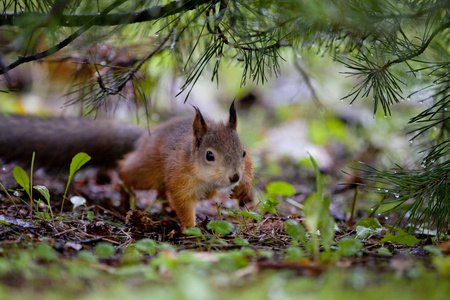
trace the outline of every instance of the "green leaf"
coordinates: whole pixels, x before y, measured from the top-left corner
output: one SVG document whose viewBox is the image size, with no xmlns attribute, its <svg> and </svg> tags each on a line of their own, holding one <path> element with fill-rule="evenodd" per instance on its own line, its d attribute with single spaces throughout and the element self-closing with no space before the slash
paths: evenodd
<svg viewBox="0 0 450 300">
<path fill-rule="evenodd" d="M 293 186 L 290 184 L 286 182 L 280 181 L 275 181 L 266 186 L 266 192 L 272 195 L 277 196 L 291 196 L 295 194 L 295 190 Z"/>
<path fill-rule="evenodd" d="M 272 196 L 270 196 L 266 201 L 267 204 L 273 207 L 275 207 L 279 204 L 279 200 L 276 198 Z"/>
<path fill-rule="evenodd" d="M 240 210 L 234 210 L 227 208 L 227 211 L 231 213 L 235 216 L 239 216 Z"/>
<path fill-rule="evenodd" d="M 386 242 L 394 242 L 396 243 L 405 245 L 410 246 L 414 245 L 420 241 L 412 235 L 411 235 L 399 228 L 395 228 L 391 226 L 385 226 L 392 229 L 398 232 L 395 236 L 389 232 L 387 232 L 383 239 L 379 243 Z"/>
<path fill-rule="evenodd" d="M 263 258 L 267 258 L 269 259 L 273 258 L 274 254 L 274 252 L 270 250 L 260 249 L 257 253 L 259 257 Z"/>
<path fill-rule="evenodd" d="M 236 245 L 239 245 L 244 246 L 249 245 L 249 244 L 248 240 L 244 239 L 245 238 L 240 238 L 236 237 L 234 241 L 235 246 Z"/>
<path fill-rule="evenodd" d="M 139 240 L 136 244 L 136 249 L 146 252 L 151 255 L 154 255 L 156 252 L 157 247 L 158 249 L 158 244 L 154 240 L 146 238 Z"/>
<path fill-rule="evenodd" d="M 39 185 L 37 185 L 33 187 L 35 189 L 46 199 L 48 208 L 50 210 L 51 216 L 52 221 L 54 221 L 53 210 L 52 212 L 50 201 L 50 195 L 48 190 L 45 186 Z M 51 217 L 45 217 L 48 219 Z M 46 215 L 48 215 L 47 212 Z"/>
<path fill-rule="evenodd" d="M 320 253 L 320 256 L 319 261 L 322 262 L 334 262 L 340 259 L 341 256 L 335 251 L 324 251 Z"/>
<path fill-rule="evenodd" d="M 16 166 L 13 170 L 13 176 L 17 182 L 25 191 L 28 195 L 30 199 L 31 198 L 30 189 L 30 181 L 28 176 L 26 172 L 20 166 Z"/>
<path fill-rule="evenodd" d="M 337 252 L 340 256 L 344 256 L 348 257 L 353 255 L 357 253 L 358 251 L 362 249 L 363 245 L 364 244 L 360 241 L 352 238 L 343 238 L 339 243 L 339 248 Z"/>
<path fill-rule="evenodd" d="M 361 226 L 367 228 L 374 229 L 381 229 L 382 227 L 378 220 L 375 218 L 363 218 L 355 225 L 357 226 Z"/>
<path fill-rule="evenodd" d="M 291 219 L 289 219 L 285 221 L 286 231 L 289 236 L 291 236 L 292 239 L 296 241 L 300 241 L 304 246 L 306 243 L 306 231 L 304 227 L 302 225 Z"/>
<path fill-rule="evenodd" d="M 443 252 L 442 249 L 439 248 L 433 245 L 427 245 L 423 247 L 424 249 L 425 250 L 429 252 L 430 254 L 439 256 L 443 256 Z"/>
<path fill-rule="evenodd" d="M 115 254 L 115 250 L 114 246 L 109 243 L 103 242 L 98 244 L 95 247 L 95 252 L 101 257 L 110 257 Z"/>
<path fill-rule="evenodd" d="M 169 243 L 160 243 L 162 244 L 157 244 L 157 248 L 161 250 L 170 251 L 176 251 L 177 248 L 173 245 Z"/>
<path fill-rule="evenodd" d="M 128 247 L 127 247 L 123 253 L 121 260 L 123 264 L 136 264 L 140 262 L 141 260 L 141 252 L 140 252 L 132 245 Z"/>
<path fill-rule="evenodd" d="M 249 262 L 247 258 L 246 253 L 239 250 L 232 250 L 230 251 L 221 253 L 216 256 L 220 259 L 217 265 L 220 269 L 227 270 L 233 270 L 245 267 L 249 264 Z"/>
<path fill-rule="evenodd" d="M 444 278 L 448 278 L 448 277 L 450 273 L 450 256 L 446 255 L 448 256 L 434 256 L 432 259 L 432 263 L 438 274 Z"/>
<path fill-rule="evenodd" d="M 212 230 L 213 230 L 218 234 L 222 235 L 226 235 L 230 233 L 234 230 L 234 225 L 226 221 L 218 220 L 211 220 L 207 225 L 207 229 Z"/>
<path fill-rule="evenodd" d="M 269 196 L 264 203 L 262 207 L 261 206 L 262 211 L 273 213 L 273 214 L 277 215 L 277 212 L 275 208 L 279 203 L 279 202 L 275 197 L 271 196 Z"/>
<path fill-rule="evenodd" d="M 35 257 L 42 259 L 46 261 L 51 261 L 55 260 L 58 256 L 58 254 L 50 245 L 43 243 L 39 243 L 36 247 L 33 253 L 34 253 Z"/>
<path fill-rule="evenodd" d="M 304 254 L 301 248 L 297 246 L 290 246 L 286 248 L 286 254 L 285 259 L 289 261 L 298 261 L 304 258 Z"/>
<path fill-rule="evenodd" d="M 94 212 L 92 211 L 88 211 L 86 215 L 86 218 L 91 221 L 94 219 Z"/>
<path fill-rule="evenodd" d="M 359 239 L 364 239 L 368 237 L 368 236 L 372 234 L 381 232 L 382 228 L 381 224 L 379 222 L 376 218 L 362 218 L 356 225 L 356 231 L 357 233 L 356 238 Z"/>
<path fill-rule="evenodd" d="M 257 222 L 261 222 L 262 218 L 261 217 L 258 213 L 251 211 L 246 210 L 244 211 L 239 211 L 238 214 L 239 215 L 244 217 L 251 218 L 257 221 Z"/>
<path fill-rule="evenodd" d="M 37 185 L 33 187 L 36 190 L 46 199 L 48 205 L 50 205 L 50 195 L 48 190 L 47 187 L 41 185 Z"/>
<path fill-rule="evenodd" d="M 78 258 L 84 261 L 91 262 L 96 262 L 98 261 L 98 257 L 90 251 L 86 250 L 82 250 L 78 252 L 77 255 Z"/>
<path fill-rule="evenodd" d="M 334 242 L 335 230 L 334 232 L 335 226 L 335 221 L 333 217 L 331 217 L 327 212 L 326 214 L 322 214 L 321 221 L 321 229 L 320 229 L 322 240 L 321 238 L 321 243 L 324 248 L 327 252 L 331 250 L 331 246 L 336 242 Z"/>
<path fill-rule="evenodd" d="M 321 199 L 319 195 L 315 193 L 315 194 L 310 195 L 305 202 L 304 207 L 305 218 L 305 222 L 310 232 L 315 232 L 317 231 L 319 227 L 319 223 L 321 219 L 322 214 L 323 206 Z"/>
<path fill-rule="evenodd" d="M 256 255 L 256 251 L 253 249 L 249 247 L 242 247 L 240 250 L 243 255 L 248 258 L 254 257 Z"/>
<path fill-rule="evenodd" d="M 73 158 L 70 165 L 70 169 L 69 178 L 73 178 L 72 177 L 76 171 L 77 171 L 92 158 L 87 154 L 83 152 L 79 152 L 81 153 L 76 154 Z"/>
<path fill-rule="evenodd" d="M 323 196 L 323 190 L 321 176 L 317 163 L 311 154 L 308 151 L 308 154 L 313 165 L 316 178 L 316 183 L 317 193 L 320 198 L 321 200 Z"/>
<path fill-rule="evenodd" d="M 52 217 L 50 216 L 51 215 L 45 212 L 37 212 L 36 215 L 37 216 L 43 219 L 52 219 Z"/>
<path fill-rule="evenodd" d="M 7 221 L 3 220 L 1 220 L 0 218 L 0 224 L 7 225 L 5 226 L 9 226 L 12 224 L 8 222 Z"/>
<path fill-rule="evenodd" d="M 190 235 L 200 237 L 204 240 L 206 240 L 206 238 L 202 233 L 200 229 L 196 227 L 192 227 L 185 229 L 183 233 L 186 235 Z"/>
<path fill-rule="evenodd" d="M 392 256 L 392 254 L 387 248 L 383 247 L 382 247 L 378 249 L 378 254 L 387 255 Z"/>
<path fill-rule="evenodd" d="M 92 158 L 87 154 L 83 152 L 80 152 L 73 157 L 70 166 L 70 171 L 68 181 L 66 185 L 65 191 L 63 196 L 63 200 L 61 206 L 61 213 L 62 213 L 64 206 L 64 204 L 68 189 L 73 176 L 75 173 L 77 171 L 87 162 Z"/>
</svg>

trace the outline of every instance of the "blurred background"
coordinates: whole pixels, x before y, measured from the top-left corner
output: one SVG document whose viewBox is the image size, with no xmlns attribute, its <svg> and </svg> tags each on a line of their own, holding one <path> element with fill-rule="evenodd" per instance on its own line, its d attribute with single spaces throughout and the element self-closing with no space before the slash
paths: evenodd
<svg viewBox="0 0 450 300">
<path fill-rule="evenodd" d="M 351 168 L 364 168 L 359 161 L 383 170 L 399 166 L 406 169 L 418 169 L 423 158 L 418 143 L 410 141 L 408 121 L 433 103 L 424 96 L 409 95 L 432 79 L 418 71 L 402 73 L 408 80 L 392 109 L 392 116 L 381 108 L 374 113 L 374 95 L 359 99 L 345 98 L 361 81 L 361 76 L 347 77 L 349 70 L 339 59 L 339 54 L 358 55 L 372 49 L 379 66 L 384 62 L 380 51 L 395 41 L 384 43 L 387 33 L 384 26 L 396 27 L 390 23 L 371 23 L 367 17 L 392 11 L 398 13 L 407 7 L 402 3 L 384 7 L 376 1 L 369 1 L 367 5 L 342 7 L 344 15 L 337 13 L 336 3 L 289 1 L 279 7 L 265 0 L 253 5 L 244 1 L 229 5 L 225 20 L 216 10 L 223 7 L 215 2 L 174 17 L 161 17 L 155 21 L 116 26 L 94 26 L 80 35 L 68 46 L 49 56 L 19 66 L 0 76 L 0 112 L 49 116 L 72 116 L 113 119 L 152 127 L 153 125 L 179 115 L 193 115 L 192 105 L 197 105 L 205 116 L 217 120 L 226 119 L 228 106 L 235 99 L 237 103 L 240 136 L 254 158 L 256 192 L 261 196 L 268 182 L 280 180 L 293 184 L 297 192 L 291 200 L 300 205 L 315 189 L 314 172 L 308 153 L 316 159 L 321 170 L 325 188 L 336 211 L 334 216 L 339 219 L 347 219 L 354 196 L 354 185 L 341 185 L 359 183 L 365 171 Z M 72 15 L 103 11 L 90 2 L 64 2 L 60 12 L 57 6 L 47 8 L 30 4 L 22 12 L 44 11 L 45 18 L 30 14 L 27 19 L 6 19 L 19 3 L 3 2 L 5 22 L 12 22 L 14 26 L 3 26 L 0 32 L 1 65 L 6 66 L 20 55 L 30 55 L 46 49 L 77 32 L 81 25 L 61 26 L 52 14 L 65 13 L 68 21 Z M 358 209 L 365 214 L 385 196 L 393 199 L 397 196 L 385 191 L 366 193 L 361 189 L 358 195 Z M 264 34 L 279 47 L 272 52 L 252 51 L 251 57 L 245 57 L 246 38 L 262 49 L 263 42 L 253 40 L 252 31 Z M 122 13 L 157 5 L 151 1 L 125 2 L 116 12 Z M 277 30 L 292 34 L 292 45 L 282 47 L 286 42 L 277 35 Z M 293 28 L 277 20 L 290 17 L 300 18 Z M 411 36 L 420 28 L 408 21 L 405 26 Z M 137 66 L 132 80 L 124 80 L 129 71 Z M 296 204 L 285 207 L 288 213 L 297 212 Z M 434 45 L 445 50 L 445 38 Z M 373 29 L 372 36 L 361 37 L 362 32 Z M 229 46 L 210 52 L 211 45 Z M 393 207 L 395 203 L 378 210 L 379 214 Z M 343 25 L 339 33 L 330 23 Z M 234 49 L 226 37 L 235 39 Z M 203 53 L 212 53 L 206 61 Z M 247 11 L 238 5 L 249 5 Z M 408 4 L 408 12 L 416 6 Z M 251 11 L 251 5 L 261 9 Z M 253 64 L 255 60 L 261 64 L 257 67 Z M 123 87 L 116 89 L 123 81 Z"/>
<path fill-rule="evenodd" d="M 82 103 L 69 104 L 72 98 L 79 93 L 77 84 L 89 78 L 95 78 L 96 69 L 87 63 L 92 60 L 108 65 L 123 65 L 132 64 L 143 55 L 145 47 L 141 44 L 118 49 L 110 44 L 95 44 L 95 51 L 90 48 L 83 51 L 71 51 L 70 55 L 28 64 L 10 71 L 10 82 L 2 78 L 2 89 L 14 83 L 15 92 L 1 94 L 0 109 L 1 113 L 15 113 L 45 116 L 81 116 L 91 118 L 109 118 L 146 126 L 148 112 L 150 126 L 179 115 L 193 115 L 192 105 L 197 105 L 205 116 L 217 120 L 225 120 L 230 103 L 236 98 L 239 122 L 238 130 L 241 138 L 252 154 L 255 168 L 255 184 L 260 194 L 270 181 L 281 180 L 293 184 L 298 194 L 293 199 L 301 204 L 315 189 L 314 174 L 308 153 L 316 159 L 323 174 L 326 189 L 333 204 L 338 206 L 337 217 L 344 219 L 349 212 L 354 191 L 342 183 L 353 183 L 356 179 L 344 173 L 362 175 L 349 167 L 362 167 L 356 162 L 361 161 L 381 169 L 390 168 L 397 164 L 407 168 L 414 168 L 419 160 L 414 145 L 410 143 L 405 125 L 411 117 L 417 114 L 423 106 L 413 99 L 397 104 L 394 117 L 384 118 L 382 110 L 373 115 L 373 104 L 369 101 L 357 101 L 350 105 L 348 100 L 341 100 L 351 89 L 356 82 L 340 73 L 346 69 L 329 57 L 323 57 L 309 51 L 293 54 L 291 50 L 283 51 L 282 56 L 285 60 L 278 75 L 270 74 L 263 85 L 248 81 L 245 86 L 241 85 L 242 68 L 232 60 L 223 63 L 219 73 L 220 85 L 210 81 L 212 71 L 207 68 L 186 100 L 187 91 L 176 96 L 187 77 L 179 74 L 174 58 L 168 52 L 149 63 L 137 75 L 150 104 L 148 108 L 135 98 L 139 96 L 133 84 L 126 84 L 121 96 L 111 96 L 103 107 L 87 115 Z M 363 192 L 359 207 L 367 211 L 381 199 L 381 195 Z M 115 69 L 99 66 L 99 72 L 105 74 Z M 290 206 L 287 213 L 296 212 L 296 206 Z"/>
</svg>

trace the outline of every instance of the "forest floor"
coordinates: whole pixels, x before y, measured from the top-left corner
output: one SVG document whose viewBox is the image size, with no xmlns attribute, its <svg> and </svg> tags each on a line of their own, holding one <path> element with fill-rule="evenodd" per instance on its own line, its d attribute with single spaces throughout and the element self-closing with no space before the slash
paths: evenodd
<svg viewBox="0 0 450 300">
<path fill-rule="evenodd" d="M 225 195 L 197 204 L 197 229 L 186 235 L 182 233 L 173 213 L 150 192 L 138 194 L 138 206 L 143 210 L 133 210 L 125 214 L 119 213 L 116 206 L 120 196 L 109 179 L 99 185 L 99 177 L 92 176 L 88 171 L 75 178 L 68 194 L 82 196 L 88 202 L 75 208 L 71 201 L 66 200 L 64 213 L 60 213 L 61 201 L 52 201 L 50 207 L 35 189 L 33 199 L 40 199 L 31 212 L 26 192 L 1 193 L 0 204 L 0 299 L 97 299 L 138 299 L 143 297 L 155 299 L 350 299 L 380 299 L 388 296 L 394 299 L 450 299 L 450 241 L 439 240 L 432 234 L 420 234 L 410 235 L 395 227 L 388 227 L 396 221 L 379 214 L 374 219 L 359 211 L 352 222 L 334 204 L 328 208 L 336 224 L 328 247 L 323 232 L 315 245 L 312 232 L 305 235 L 306 240 L 301 243 L 301 228 L 308 229 L 314 216 L 305 215 L 298 192 L 287 197 L 282 190 L 276 197 L 279 201 L 267 209 L 267 191 L 261 194 L 262 203 L 252 207 L 240 208 Z M 52 199 L 62 199 L 66 181 L 44 174 L 33 179 L 34 183 L 49 188 Z M 360 236 L 361 227 L 357 230 L 356 223 L 370 232 Z M 347 191 L 347 198 L 352 198 L 353 189 Z M 360 220 L 371 220 L 369 225 L 362 224 Z M 212 220 L 224 221 L 210 225 Z M 278 189 L 287 188 L 282 182 Z M 398 234 L 392 235 L 389 228 Z"/>
</svg>

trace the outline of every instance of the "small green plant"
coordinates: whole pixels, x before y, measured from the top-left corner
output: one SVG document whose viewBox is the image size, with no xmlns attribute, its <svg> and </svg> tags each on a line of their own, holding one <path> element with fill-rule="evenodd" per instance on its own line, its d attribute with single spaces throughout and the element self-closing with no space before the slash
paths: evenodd
<svg viewBox="0 0 450 300">
<path fill-rule="evenodd" d="M 50 201 L 50 194 L 48 190 L 45 186 L 38 185 L 34 186 L 32 184 L 32 178 L 35 154 L 33 153 L 30 174 L 31 174 L 30 178 L 25 171 L 19 166 L 14 167 L 13 171 L 13 175 L 18 184 L 19 184 L 26 193 L 30 199 L 30 214 L 32 217 L 33 207 L 38 216 L 47 219 L 51 219 L 54 224 L 54 217 Z M 75 172 L 79 170 L 83 165 L 91 159 L 91 157 L 85 153 L 81 152 L 74 156 L 71 163 L 70 168 L 69 178 L 66 186 L 61 207 L 61 213 L 62 213 L 65 200 L 69 185 Z M 45 199 L 46 203 L 39 200 L 33 200 L 33 189 L 37 190 Z M 48 213 L 39 211 L 39 204 L 43 203 L 45 205 L 50 213 L 50 216 Z M 93 218 L 93 214 L 87 208 L 88 214 L 87 218 L 90 220 Z"/>
<path fill-rule="evenodd" d="M 95 246 L 95 251 L 100 257 L 104 257 L 106 258 L 110 257 L 115 254 L 115 250 L 114 246 L 109 243 L 103 242 L 99 243 Z"/>
<path fill-rule="evenodd" d="M 277 214 L 276 206 L 280 203 L 277 197 L 287 197 L 291 196 L 295 194 L 295 190 L 293 186 L 287 182 L 279 181 L 275 181 L 267 185 L 264 200 L 260 200 L 259 205 L 252 210 L 227 210 L 237 217 L 239 224 L 238 232 L 242 231 L 243 223 L 247 228 L 247 220 L 254 220 L 258 223 L 255 227 L 254 232 L 256 234 L 263 216 L 268 212 L 278 215 Z M 259 212 L 254 211 L 259 208 Z M 242 217 L 242 222 L 241 220 L 239 217 Z"/>
<path fill-rule="evenodd" d="M 305 255 L 304 254 L 303 250 L 301 248 L 294 246 L 290 246 L 286 248 L 286 254 L 285 259 L 288 261 L 298 261 L 303 259 Z"/>
<path fill-rule="evenodd" d="M 88 250 L 82 250 L 77 253 L 77 257 L 81 260 L 88 262 L 92 262 L 93 263 L 98 262 L 98 258 L 95 254 Z"/>
<path fill-rule="evenodd" d="M 30 179 L 25 171 L 20 166 L 16 166 L 13 170 L 13 176 L 18 184 L 21 186 L 28 196 L 30 200 L 30 216 L 32 216 L 33 210 L 33 206 L 37 212 L 38 208 L 33 201 L 32 192 L 31 186 L 32 184 L 32 178 L 30 181 Z M 33 172 L 34 156 L 35 156 L 34 151 L 32 156 L 31 179 L 32 177 Z"/>
<path fill-rule="evenodd" d="M 52 210 L 50 203 L 50 195 L 48 189 L 44 186 L 37 185 L 32 187 L 36 190 L 44 197 L 47 203 L 46 204 L 39 200 L 34 200 L 31 187 L 31 181 L 27 174 L 20 166 L 16 166 L 13 170 L 13 175 L 17 182 L 23 189 L 26 193 L 30 199 L 30 211 L 31 209 L 30 216 L 34 208 L 37 216 L 47 219 L 51 219 L 54 224 L 54 218 Z M 39 211 L 39 204 L 43 203 L 45 207 L 46 206 L 48 211 L 50 211 L 51 217 L 48 213 Z"/>
<path fill-rule="evenodd" d="M 292 246 L 288 247 L 286 251 L 286 260 L 297 260 L 304 257 L 304 253 L 298 246 L 300 242 L 304 246 L 306 251 L 312 253 L 314 262 L 318 263 L 320 259 L 325 260 L 333 260 L 337 259 L 341 256 L 350 256 L 355 254 L 361 249 L 363 245 L 361 241 L 353 239 L 342 239 L 337 246 L 336 251 L 332 251 L 332 245 L 334 245 L 334 230 L 336 225 L 334 220 L 330 215 L 328 210 L 330 201 L 329 197 L 324 196 L 323 191 L 322 182 L 318 166 L 314 159 L 310 154 L 310 159 L 313 165 L 316 178 L 316 193 L 309 196 L 304 205 L 304 210 L 306 230 L 304 226 L 295 221 L 290 219 L 285 221 L 286 231 L 292 239 Z M 320 246 L 324 248 L 324 252 L 320 255 Z"/>
<path fill-rule="evenodd" d="M 380 233 L 382 229 L 382 226 L 376 218 L 362 218 L 356 225 L 356 232 L 357 234 L 355 238 L 361 240 L 367 238 L 370 234 Z M 396 231 L 397 232 L 396 236 L 389 232 L 386 233 L 384 237 L 379 243 L 389 242 L 393 242 L 404 245 L 411 246 L 419 242 L 417 238 L 399 228 L 394 227 L 386 224 L 386 228 L 392 231 Z M 386 251 L 380 248 L 379 253 L 383 254 L 387 254 Z"/>
<path fill-rule="evenodd" d="M 89 210 L 89 209 L 86 203 L 86 199 L 83 197 L 78 196 L 74 196 L 70 198 L 70 201 L 73 205 L 73 212 L 79 206 L 84 206 L 86 210 L 86 218 L 89 220 L 93 220 L 94 218 L 94 212 Z"/>
<path fill-rule="evenodd" d="M 379 248 L 377 252 L 378 252 L 378 254 L 386 255 L 388 256 L 392 256 L 392 253 L 389 251 L 390 250 L 384 247 L 380 247 L 382 248 Z"/>
<path fill-rule="evenodd" d="M 300 224 L 293 220 L 289 219 L 285 221 L 286 231 L 291 238 L 292 238 L 292 242 L 290 242 L 294 245 L 298 245 L 300 241 L 301 245 L 307 245 L 307 233 L 304 227 Z"/>
<path fill-rule="evenodd" d="M 146 252 L 150 255 L 154 255 L 158 246 L 157 242 L 151 239 L 146 238 L 139 240 L 136 244 L 136 249 L 140 250 L 141 251 Z"/>
<path fill-rule="evenodd" d="M 255 229 L 255 233 L 258 228 L 258 226 L 262 219 L 261 215 L 253 211 L 246 209 L 248 210 L 234 210 L 228 209 L 228 211 L 232 213 L 235 216 L 239 223 L 239 227 L 237 231 L 240 232 L 243 230 L 243 224 L 247 229 L 247 218 L 248 220 L 252 219 L 255 220 L 258 224 Z M 243 217 L 241 221 L 241 218 L 238 217 Z"/>
<path fill-rule="evenodd" d="M 50 202 L 50 194 L 46 186 L 37 185 L 33 187 L 36 190 L 44 197 L 47 203 L 47 207 L 50 212 L 51 216 L 52 223 L 54 223 L 54 217 Z M 43 213 L 43 216 L 47 218 L 49 218 L 48 214 Z"/>
<path fill-rule="evenodd" d="M 234 230 L 234 226 L 230 222 L 219 220 L 211 220 L 207 225 L 207 229 L 212 230 L 214 230 L 215 233 L 221 235 L 226 235 L 230 233 Z"/>
<path fill-rule="evenodd" d="M 249 245 L 249 241 L 243 238 L 236 237 L 234 241 L 234 244 L 237 245 L 241 246 L 245 246 Z"/>
<path fill-rule="evenodd" d="M 381 224 L 379 222 L 376 218 L 362 218 L 356 225 L 356 234 L 357 232 L 356 238 L 359 239 L 364 239 L 366 238 L 372 234 L 381 232 L 382 228 Z"/>
<path fill-rule="evenodd" d="M 16 181 L 23 189 L 26 193 L 31 200 L 32 198 L 30 186 L 30 180 L 26 172 L 20 166 L 16 166 L 13 170 L 13 175 Z M 33 206 L 34 205 L 31 201 L 31 205 Z"/>
<path fill-rule="evenodd" d="M 279 203 L 278 197 L 287 197 L 291 196 L 295 194 L 295 190 L 293 186 L 287 182 L 279 181 L 275 181 L 266 186 L 266 191 L 265 195 L 266 200 L 262 203 L 261 212 L 262 215 L 266 213 L 266 212 L 270 212 L 277 215 L 276 207 Z"/>
<path fill-rule="evenodd" d="M 233 224 L 229 222 L 221 220 L 211 220 L 207 225 L 207 229 L 213 231 L 213 236 L 209 242 L 209 251 L 213 245 L 217 244 L 228 245 L 226 241 L 219 237 L 219 235 L 227 235 L 234 231 L 235 229 Z"/>
<path fill-rule="evenodd" d="M 305 221 L 311 235 L 313 251 L 314 261 L 318 262 L 319 258 L 319 242 L 317 232 L 320 229 L 321 237 L 321 242 L 326 252 L 329 252 L 334 241 L 333 242 L 335 224 L 334 219 L 330 216 L 329 211 L 330 198 L 323 195 L 323 189 L 321 175 L 317 164 L 314 158 L 310 154 L 310 159 L 313 165 L 316 178 L 316 193 L 309 196 L 304 205 Z"/>
<path fill-rule="evenodd" d="M 43 243 L 38 243 L 36 247 L 34 251 L 33 250 L 33 255 L 38 258 L 48 262 L 56 260 L 58 256 L 58 254 L 50 245 Z"/>
<path fill-rule="evenodd" d="M 35 153 L 33 152 L 31 164 L 30 177 L 28 177 L 27 173 L 20 166 L 16 166 L 13 170 L 13 175 L 17 183 L 21 186 L 28 196 L 30 200 L 30 217 L 33 213 L 33 207 L 36 212 L 37 216 L 47 219 L 51 219 L 54 224 L 54 218 L 52 210 L 50 203 L 50 195 L 48 190 L 46 187 L 38 185 L 34 186 L 32 184 L 34 160 L 35 158 Z M 47 203 L 46 204 L 39 200 L 33 199 L 33 192 L 32 186 L 36 190 L 44 197 Z M 45 207 L 46 206 L 48 211 L 50 211 L 51 216 L 45 212 L 39 212 L 39 204 L 43 203 Z"/>
<path fill-rule="evenodd" d="M 336 259 L 342 256 L 349 257 L 354 255 L 358 253 L 362 248 L 363 247 L 363 243 L 359 240 L 357 240 L 353 238 L 343 238 L 343 239 L 339 241 L 338 248 L 336 252 L 337 256 L 335 257 Z"/>
<path fill-rule="evenodd" d="M 200 250 L 202 250 L 202 245 L 200 239 L 206 240 L 206 238 L 198 227 L 189 227 L 191 228 L 187 228 L 183 233 L 186 235 L 196 236 L 197 238 L 197 242 L 199 246 Z"/>
<path fill-rule="evenodd" d="M 392 226 L 386 225 L 387 228 L 397 232 L 396 236 L 389 232 L 387 232 L 383 239 L 379 242 L 381 243 L 386 242 L 395 242 L 399 244 L 403 244 L 408 246 L 412 246 L 420 241 L 415 237 L 413 235 L 409 234 L 401 229 L 400 228 L 396 228 Z"/>
<path fill-rule="evenodd" d="M 83 152 L 80 152 L 74 156 L 71 162 L 70 167 L 69 176 L 67 184 L 65 190 L 61 207 L 60 214 L 62 215 L 63 210 L 64 206 L 64 202 L 67 194 L 68 188 L 72 179 L 74 174 L 85 164 L 92 158 L 87 154 Z"/>
</svg>

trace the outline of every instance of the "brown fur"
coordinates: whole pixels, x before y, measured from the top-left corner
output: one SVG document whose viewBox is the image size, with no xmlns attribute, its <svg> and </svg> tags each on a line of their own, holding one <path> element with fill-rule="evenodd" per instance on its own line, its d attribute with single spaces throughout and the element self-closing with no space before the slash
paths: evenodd
<svg viewBox="0 0 450 300">
<path fill-rule="evenodd" d="M 33 151 L 36 153 L 34 164 L 35 168 L 44 167 L 51 171 L 68 172 L 70 163 L 74 155 L 80 152 L 87 152 L 92 158 L 88 166 L 99 166 L 109 168 L 116 168 L 116 162 L 135 148 L 136 141 L 146 130 L 138 126 L 103 120 L 93 121 L 81 118 L 46 118 L 31 116 L 12 115 L 8 116 L 0 115 L 0 157 L 3 162 L 17 162 L 22 163 L 26 166 L 30 166 Z"/>
<path fill-rule="evenodd" d="M 250 155 L 243 156 L 244 147 L 240 142 L 236 132 L 236 117 L 232 115 L 231 109 L 235 113 L 233 104 L 230 110 L 230 119 L 227 124 L 205 121 L 197 108 L 194 120 L 190 118 L 178 118 L 153 128 L 151 135 L 146 134 L 141 137 L 137 149 L 126 156 L 119 164 L 119 175 L 126 185 L 135 189 L 156 189 L 161 197 L 165 197 L 176 213 L 181 223 L 184 228 L 195 226 L 195 205 L 198 200 L 211 197 L 216 190 L 229 187 L 233 184 L 232 180 L 237 175 L 240 180 L 238 186 L 234 188 L 233 196 L 243 202 L 252 201 L 251 187 L 253 175 Z M 206 151 L 211 151 L 216 159 L 212 162 L 207 162 L 206 157 Z"/>
</svg>

